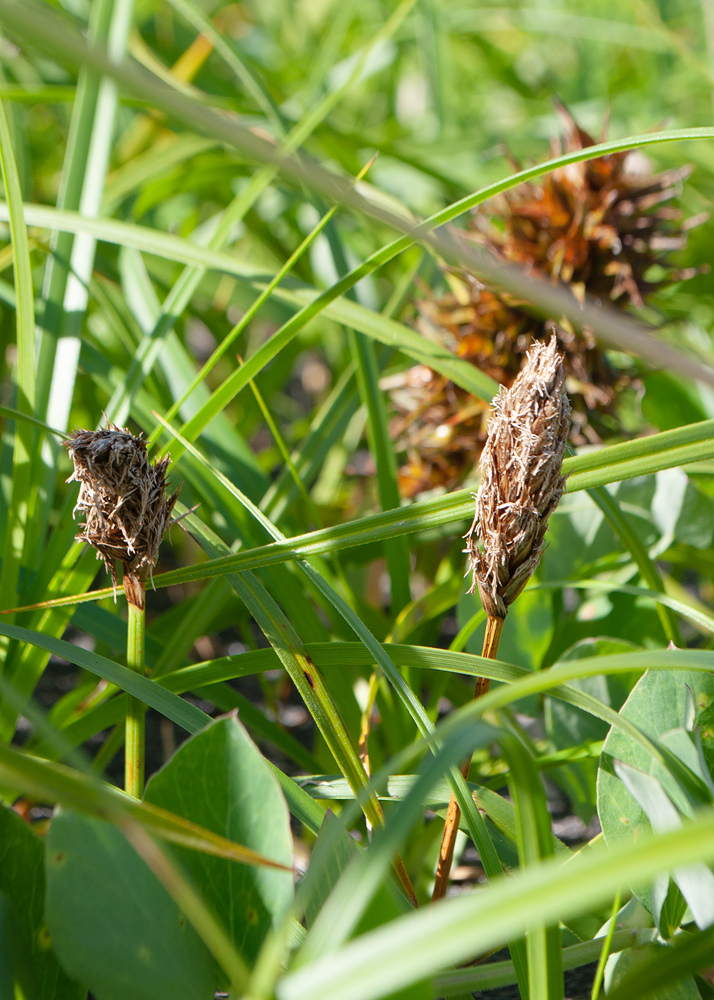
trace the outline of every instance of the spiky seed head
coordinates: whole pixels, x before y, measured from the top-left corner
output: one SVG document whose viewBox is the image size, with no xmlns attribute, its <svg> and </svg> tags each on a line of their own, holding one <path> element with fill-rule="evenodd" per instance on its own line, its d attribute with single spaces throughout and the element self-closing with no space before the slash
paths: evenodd
<svg viewBox="0 0 714 1000">
<path fill-rule="evenodd" d="M 669 254 L 684 247 L 688 232 L 703 216 L 682 220 L 682 212 L 669 202 L 678 195 L 689 168 L 683 167 L 653 176 L 641 152 L 624 151 L 574 163 L 546 174 L 538 181 L 522 183 L 476 209 L 462 235 L 496 254 L 569 287 L 579 300 L 585 294 L 639 307 L 657 286 L 698 274 L 698 268 L 674 269 Z M 487 404 L 437 373 L 420 370 L 416 381 L 410 371 L 389 378 L 396 415 L 391 428 L 399 449 L 409 457 L 399 474 L 400 492 L 407 497 L 440 487 L 456 489 L 473 469 L 485 440 Z M 518 299 L 486 287 L 471 275 L 446 268 L 449 295 L 417 299 L 416 325 L 424 336 L 437 341 L 502 384 L 512 383 L 533 340 L 549 339 L 543 323 Z M 616 400 L 628 386 L 639 386 L 636 366 L 623 367 L 597 343 L 590 331 L 569 329 L 559 337 L 573 408 L 571 439 L 575 444 L 596 444 L 619 428 Z M 596 140 L 579 127 L 566 108 L 556 105 L 564 127 L 562 141 L 553 143 L 551 157 L 591 147 Z"/>
<path fill-rule="evenodd" d="M 73 512 L 84 513 L 84 526 L 76 538 L 94 547 L 110 575 L 116 592 L 117 581 L 116 561 L 122 564 L 124 589 L 130 602 L 142 607 L 144 584 L 158 557 L 159 546 L 170 523 L 178 492 L 166 497 L 166 470 L 169 463 L 168 456 L 151 465 L 149 461 L 146 446 L 141 437 L 134 437 L 128 430 L 109 423 L 107 428 L 96 431 L 76 430 L 65 443 L 73 462 L 74 470 L 67 482 L 75 480 L 80 483 L 79 496 Z"/>
<path fill-rule="evenodd" d="M 476 511 L 473 524 L 466 538 L 472 573 L 472 593 L 478 588 L 484 608 L 491 617 L 505 618 L 510 605 L 520 593 L 537 566 L 544 548 L 548 519 L 563 494 L 565 482 L 561 469 L 570 422 L 571 407 L 564 386 L 563 359 L 554 333 L 549 343 L 536 342 L 528 353 L 526 363 L 510 389 L 502 386 L 492 403 L 493 414 L 489 423 L 487 439 L 481 457 L 481 482 L 476 498 Z"/>
</svg>

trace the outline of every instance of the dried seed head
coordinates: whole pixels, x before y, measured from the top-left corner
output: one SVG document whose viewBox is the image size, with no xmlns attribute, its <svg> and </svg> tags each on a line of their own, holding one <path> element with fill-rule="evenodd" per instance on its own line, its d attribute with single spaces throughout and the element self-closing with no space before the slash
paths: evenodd
<svg viewBox="0 0 714 1000">
<path fill-rule="evenodd" d="M 623 151 L 572 164 L 548 173 L 536 181 L 522 183 L 476 208 L 460 235 L 499 255 L 570 289 L 580 301 L 585 293 L 620 304 L 640 307 L 654 289 L 698 274 L 698 268 L 675 269 L 670 253 L 684 248 L 689 230 L 703 220 L 701 216 L 683 221 L 681 210 L 672 203 L 690 169 L 683 167 L 653 176 L 641 152 Z M 422 368 L 388 381 L 396 413 L 391 429 L 399 450 L 409 457 L 398 473 L 401 495 L 411 496 L 440 487 L 456 489 L 473 469 L 485 441 L 487 404 L 434 371 L 429 379 Z M 419 296 L 414 303 L 419 313 L 414 322 L 423 335 L 438 342 L 503 385 L 511 385 L 533 340 L 549 339 L 543 323 L 517 298 L 487 287 L 467 273 L 446 269 L 449 294 Z M 564 332 L 560 338 L 568 387 L 574 409 L 570 437 L 573 444 L 596 444 L 620 429 L 618 398 L 627 387 L 639 388 L 636 366 L 623 366 L 586 330 Z M 564 137 L 551 148 L 551 157 L 591 147 L 596 140 L 582 130 L 562 104 L 557 104 Z"/>
<path fill-rule="evenodd" d="M 122 564 L 124 589 L 130 602 L 143 606 L 143 590 L 147 576 L 156 562 L 161 541 L 170 523 L 172 511 L 178 497 L 178 491 L 168 498 L 165 494 L 168 456 L 153 464 L 149 462 L 145 443 L 127 430 L 110 425 L 98 431 L 76 430 L 66 443 L 74 465 L 74 472 L 67 482 L 75 480 L 81 484 L 75 511 L 83 511 L 85 518 L 83 529 L 76 537 L 78 541 L 88 542 L 103 559 L 116 591 L 117 581 L 116 560 Z"/>
<path fill-rule="evenodd" d="M 491 617 L 505 618 L 509 606 L 520 593 L 538 564 L 543 548 L 548 519 L 564 491 L 564 479 L 561 470 L 570 421 L 571 408 L 564 386 L 563 360 L 553 334 L 549 344 L 537 341 L 530 350 L 524 367 L 509 390 L 502 386 L 493 401 L 494 412 L 489 423 L 487 440 L 481 456 L 481 482 L 476 498 L 476 514 L 466 542 L 473 573 L 471 592 L 478 588 L 484 608 Z M 483 544 L 482 550 L 475 544 L 477 531 Z"/>
</svg>

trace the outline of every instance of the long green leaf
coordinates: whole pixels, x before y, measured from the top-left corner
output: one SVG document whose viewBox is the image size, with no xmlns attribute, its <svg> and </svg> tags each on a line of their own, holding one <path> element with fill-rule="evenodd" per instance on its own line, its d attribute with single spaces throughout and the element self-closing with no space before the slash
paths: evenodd
<svg viewBox="0 0 714 1000">
<path fill-rule="evenodd" d="M 455 738 L 437 750 L 434 756 L 428 758 L 419 775 L 386 824 L 375 836 L 369 855 L 358 856 L 343 874 L 312 926 L 297 960 L 301 965 L 314 960 L 320 955 L 330 952 L 349 938 L 357 926 L 369 902 L 383 883 L 395 854 L 400 851 L 407 835 L 423 815 L 423 804 L 434 784 L 470 750 L 487 745 L 497 737 L 497 730 L 484 724 L 480 729 L 462 730 Z"/>
<path fill-rule="evenodd" d="M 214 559 L 200 565 L 158 574 L 153 579 L 157 587 L 194 580 L 206 579 L 236 570 L 255 569 L 292 559 L 306 558 L 388 538 L 398 534 L 410 534 L 473 518 L 473 499 L 469 490 L 460 490 L 443 497 L 421 501 L 399 509 L 370 515 L 361 519 L 238 553 Z M 673 468 L 705 457 L 714 459 L 714 421 L 708 420 L 643 439 L 607 447 L 596 453 L 601 459 L 593 469 L 593 452 L 569 458 L 562 465 L 567 478 L 568 493 Z M 49 603 L 47 607 L 97 600 L 110 594 L 111 590 L 106 588 Z M 606 459 L 610 454 L 614 458 L 610 464 Z M 585 471 L 580 472 L 581 463 L 586 465 Z M 664 602 L 672 599 L 662 596 Z"/>
<path fill-rule="evenodd" d="M 67 430 L 78 367 L 81 341 L 80 333 L 89 300 L 88 290 L 96 253 L 96 238 L 85 232 L 72 237 L 65 233 L 52 233 L 54 258 L 48 261 L 45 276 L 45 304 L 38 362 L 38 415 L 60 431 Z M 99 215 L 113 137 L 118 97 L 116 84 L 110 77 L 82 69 L 78 85 L 77 103 L 73 110 L 59 201 L 61 207 L 76 208 L 83 217 L 95 218 Z M 33 469 L 34 530 L 28 540 L 28 563 L 35 565 L 41 551 L 56 486 L 59 449 L 57 442 L 50 438 L 43 443 Z M 133 15 L 134 0 L 101 0 L 91 8 L 89 32 L 91 38 L 106 45 L 112 59 L 122 60 Z"/>
<path fill-rule="evenodd" d="M 545 794 L 537 769 L 517 729 L 504 714 L 507 730 L 498 737 L 509 765 L 509 787 L 515 806 L 518 834 L 518 847 L 521 870 L 526 869 L 554 855 L 554 841 Z M 558 923 L 548 925 L 544 923 L 530 929 L 526 934 L 528 966 L 529 1000 L 562 1000 L 564 987 L 561 948 L 561 935 Z"/>
<path fill-rule="evenodd" d="M 522 677 L 511 685 L 494 690 L 458 710 L 444 726 L 444 731 L 448 732 L 451 724 L 458 725 L 460 720 L 466 718 L 480 718 L 483 712 L 502 707 L 528 695 L 552 690 L 562 684 L 592 676 L 624 673 L 641 670 L 698 670 L 710 672 L 714 669 L 714 652 L 706 650 L 683 650 L 672 648 L 664 650 L 648 650 L 644 652 L 616 654 L 591 657 L 575 661 L 561 661 L 548 669 Z"/>
<path fill-rule="evenodd" d="M 34 297 L 29 246 L 23 211 L 22 195 L 4 105 L 0 101 L 0 162 L 6 192 L 16 286 L 17 354 L 17 371 L 16 375 L 17 407 L 22 413 L 32 415 L 35 403 L 35 338 Z M 21 562 L 26 543 L 26 531 L 32 494 L 30 489 L 34 431 L 31 425 L 21 420 L 16 426 L 13 457 L 12 492 L 5 515 L 2 578 L 0 585 L 0 607 L 7 607 L 14 602 L 18 589 Z"/>
<path fill-rule="evenodd" d="M 508 684 L 531 677 L 531 670 L 473 654 L 416 646 L 388 643 L 383 645 L 384 653 L 395 667 L 404 669 L 437 670 L 476 677 L 483 676 Z M 249 676 L 276 668 L 281 662 L 272 648 L 247 652 L 181 668 L 158 680 L 157 684 L 177 694 L 241 677 Z M 310 659 L 323 671 L 352 667 L 369 667 L 379 661 L 372 650 L 361 642 L 306 643 L 305 648 Z M 601 718 L 609 724 L 625 729 L 636 740 L 640 738 L 639 731 L 611 709 L 580 689 L 564 683 L 550 693 Z M 113 701 L 100 706 L 67 727 L 66 733 L 76 742 L 82 742 L 98 731 L 121 719 L 122 705 Z M 651 661 L 641 656 L 635 664 L 626 668 L 624 672 L 646 669 Z M 606 672 L 605 662 L 609 663 L 610 657 L 599 659 L 596 671 Z M 431 730 L 426 726 L 423 734 L 428 735 Z M 651 750 L 651 743 L 645 740 L 645 746 Z M 590 661 L 584 660 L 578 664 L 587 665 Z"/>
<path fill-rule="evenodd" d="M 433 995 L 435 999 L 443 997 L 460 997 L 466 992 L 494 989 L 516 983 L 515 970 L 511 962 L 501 961 L 474 967 L 460 968 L 441 973 L 434 977 L 433 986 Z M 591 941 L 587 941 L 565 947 L 562 952 L 564 970 L 570 970 L 596 961 L 602 948 L 602 939 L 598 938 Z M 613 952 L 621 951 L 637 943 L 630 930 L 620 930 L 613 935 Z"/>
<path fill-rule="evenodd" d="M 116 685 L 156 710 L 189 732 L 195 732 L 210 722 L 210 717 L 194 706 L 147 679 L 107 658 L 86 650 L 69 642 L 12 625 L 2 623 L 0 627 L 0 634 L 19 641 L 32 644 L 71 662 Z"/>
<path fill-rule="evenodd" d="M 153 582 L 158 587 L 271 565 L 288 559 L 305 558 L 384 539 L 399 534 L 407 534 L 465 521 L 473 517 L 473 500 L 470 491 L 462 490 L 434 499 L 420 501 L 395 511 L 382 512 L 358 520 L 216 559 L 199 565 L 156 575 Z M 705 421 L 643 439 L 603 448 L 598 452 L 599 463 L 593 468 L 593 452 L 566 459 L 563 466 L 569 493 L 656 472 L 705 458 L 714 458 L 714 421 Z M 109 588 L 47 603 L 53 606 L 103 598 L 112 592 Z M 664 595 L 658 599 L 677 610 L 671 599 Z M 581 474 L 581 463 L 587 467 Z M 613 462 L 606 461 L 611 454 Z"/>
<path fill-rule="evenodd" d="M 434 727 L 419 700 L 392 662 L 385 648 L 379 644 L 370 631 L 347 604 L 309 563 L 300 559 L 298 566 L 312 583 L 336 609 L 374 657 L 375 661 L 398 694 L 422 736 L 429 740 L 434 732 Z M 501 874 L 502 866 L 482 818 L 475 807 L 460 771 L 454 766 L 451 770 L 454 792 L 470 832 L 479 850 L 486 873 L 490 877 Z M 214 474 L 233 495 L 237 497 L 270 534 L 277 539 L 283 539 L 283 535 L 247 497 L 217 471 L 213 470 Z M 208 464 L 194 447 L 182 438 L 182 442 L 203 464 Z M 301 690 L 300 684 L 305 685 L 301 678 L 295 682 L 310 709 L 310 694 Z M 521 966 L 521 958 L 516 947 L 513 959 Z M 280 656 L 280 650 L 270 638 L 271 633 L 266 630 L 266 634 Z M 290 661 L 280 657 L 287 669 L 291 670 Z M 351 780 L 340 760 L 336 757 L 346 777 Z M 326 688 L 322 696 L 329 711 Z M 321 676 L 313 673 L 313 679 L 322 684 Z M 291 636 L 284 625 L 281 635 Z M 339 732 L 337 728 L 330 738 L 334 741 Z M 311 708 L 311 712 L 320 726 L 318 718 Z M 349 756 L 344 762 L 349 766 Z M 338 742 L 344 744 L 344 738 Z M 344 754 L 344 748 L 339 751 Z"/>
<path fill-rule="evenodd" d="M 151 369 L 165 338 L 173 326 L 175 317 L 184 311 L 205 273 L 204 267 L 187 267 L 171 289 L 163 305 L 162 314 L 149 334 L 141 343 L 131 362 L 125 378 L 115 392 L 107 407 L 108 418 L 123 422 L 130 407 L 132 397 Z M 288 155 L 300 146 L 357 79 L 370 52 L 396 30 L 417 0 L 402 0 L 397 8 L 376 33 L 370 44 L 360 54 L 350 75 L 340 88 L 329 94 L 315 107 L 284 137 L 280 147 L 281 155 Z M 235 198 L 222 215 L 217 228 L 209 243 L 209 250 L 219 250 L 224 246 L 236 224 L 241 221 L 273 179 L 277 171 L 275 166 L 269 165 L 252 176 L 248 184 Z M 241 78 L 252 83 L 254 93 L 265 94 L 253 77 L 242 68 L 243 63 L 235 57 L 229 63 L 240 71 Z M 281 122 L 274 105 L 268 101 L 267 109 L 283 133 Z M 184 5 L 182 9 L 191 16 L 191 8 Z M 225 56 L 227 47 L 224 42 L 221 46 Z"/>
<path fill-rule="evenodd" d="M 81 773 L 57 763 L 42 760 L 11 748 L 0 747 L 0 779 L 4 786 L 49 803 L 60 803 L 69 808 L 102 818 L 106 816 L 106 803 L 103 797 L 97 795 L 96 783 Z M 106 792 L 117 800 L 117 808 L 124 810 L 151 832 L 170 842 L 240 863 L 279 868 L 283 866 L 190 821 L 152 805 L 134 800 L 109 786 Z"/>
<path fill-rule="evenodd" d="M 240 334 L 246 330 L 250 322 L 270 296 L 277 288 L 283 279 L 313 243 L 316 238 L 328 224 L 336 212 L 336 206 L 325 213 L 293 253 L 288 258 L 275 275 L 265 286 L 240 319 L 217 347 L 181 395 L 173 404 L 165 417 L 166 422 L 170 422 L 183 404 L 224 355 Z M 203 422 L 202 430 L 216 414 L 214 405 L 209 401 L 199 413 L 206 414 L 200 417 L 195 413 L 192 419 L 198 423 Z M 149 435 L 148 443 L 154 443 L 159 436 L 161 428 L 157 425 L 156 429 Z M 366 167 L 359 176 L 366 172 Z"/>
<path fill-rule="evenodd" d="M 334 702 L 317 667 L 310 658 L 295 628 L 263 585 L 252 573 L 244 574 L 230 574 L 228 580 L 248 609 L 272 646 L 280 662 L 289 674 L 342 772 L 356 795 L 362 799 L 365 813 L 373 826 L 381 823 L 381 809 L 374 794 L 365 795 L 368 784 L 368 778 Z M 203 548 L 210 554 L 228 548 L 205 526 L 189 515 L 188 521 Z"/>
<path fill-rule="evenodd" d="M 398 350 L 420 363 L 430 366 L 475 395 L 490 400 L 498 386 L 474 366 L 464 361 L 445 348 L 421 336 L 406 326 L 354 303 L 339 299 L 340 294 L 351 285 L 344 280 L 322 293 L 303 287 L 276 288 L 273 293 L 278 298 L 300 307 L 299 311 L 217 391 L 205 418 L 205 424 L 218 412 L 315 316 L 321 313 Z M 202 247 L 176 236 L 130 223 L 109 219 L 100 220 L 86 219 L 77 213 L 26 204 L 25 213 L 28 225 L 77 233 L 88 233 L 98 239 L 139 250 L 199 268 L 210 268 L 240 278 L 259 289 L 271 283 L 271 276 L 257 274 L 233 255 Z M 0 204 L 0 220 L 8 218 L 6 206 Z"/>
</svg>

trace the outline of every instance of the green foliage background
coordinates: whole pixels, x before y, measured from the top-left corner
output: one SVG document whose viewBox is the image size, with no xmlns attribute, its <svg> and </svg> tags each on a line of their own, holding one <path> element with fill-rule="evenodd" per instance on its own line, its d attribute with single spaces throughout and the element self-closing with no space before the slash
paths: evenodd
<svg viewBox="0 0 714 1000">
<path fill-rule="evenodd" d="M 196 0 L 0 0 L 0 166 L 0 341 L 3 433 L 0 454 L 0 608 L 47 604 L 0 618 L 0 859 L 0 992 L 46 998 L 211 997 L 219 987 L 238 997 L 287 999 L 458 996 L 512 982 L 530 1000 L 563 998 L 563 970 L 602 959 L 606 995 L 687 999 L 714 995 L 700 971 L 713 964 L 711 687 L 714 579 L 714 273 L 664 287 L 635 318 L 602 303 L 579 303 L 455 247 L 444 224 L 463 225 L 469 209 L 515 184 L 513 160 L 536 176 L 559 130 L 556 94 L 585 129 L 649 162 L 651 170 L 694 165 L 677 198 L 687 217 L 709 212 L 714 190 L 714 16 L 706 2 L 480 4 L 441 0 L 272 0 L 219 4 Z M 386 379 L 422 362 L 485 400 L 497 389 L 491 379 L 414 329 L 415 299 L 443 291 L 445 259 L 520 291 L 538 314 L 586 319 L 617 355 L 632 354 L 639 380 L 618 399 L 621 436 L 567 458 L 568 491 L 551 522 L 548 548 L 535 578 L 508 614 L 498 661 L 481 660 L 481 604 L 464 593 L 462 537 L 470 522 L 477 469 L 458 492 L 400 501 Z M 126 620 L 92 554 L 76 544 L 63 433 L 106 419 L 142 432 L 154 452 L 171 451 L 184 519 L 165 545 L 148 595 L 147 678 L 125 668 Z M 431 910 L 427 905 L 449 792 L 461 802 L 472 873 L 465 890 Z M 116 791 L 127 692 L 149 705 L 149 766 L 162 769 L 137 804 Z M 698 269 L 710 262 L 714 222 L 701 223 L 674 264 Z M 558 799 L 580 822 L 580 842 L 555 838 L 549 810 Z M 399 854 L 421 905 L 415 913 L 391 871 Z M 358 754 L 360 731 L 369 717 L 371 782 Z M 511 958 L 483 965 L 462 965 L 507 943 Z M 474 675 L 497 681 L 488 697 L 471 704 Z M 294 894 L 289 873 L 291 833 L 295 863 L 308 872 Z M 475 749 L 468 787 L 455 765 Z"/>
</svg>

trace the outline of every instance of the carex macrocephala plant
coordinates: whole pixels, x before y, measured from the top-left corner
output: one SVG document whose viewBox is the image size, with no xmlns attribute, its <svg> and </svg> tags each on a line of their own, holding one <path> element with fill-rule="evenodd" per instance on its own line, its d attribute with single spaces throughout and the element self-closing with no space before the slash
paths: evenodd
<svg viewBox="0 0 714 1000">
<path fill-rule="evenodd" d="M 687 231 L 704 219 L 701 215 L 682 221 L 682 210 L 672 203 L 692 169 L 686 166 L 654 174 L 641 152 L 621 151 L 555 169 L 536 181 L 523 183 L 476 208 L 461 235 L 504 260 L 519 264 L 553 282 L 570 288 L 579 299 L 587 294 L 623 307 L 641 308 L 651 293 L 674 282 L 695 276 L 699 268 L 673 268 L 671 254 L 686 247 Z M 391 426 L 395 437 L 408 456 L 400 471 L 400 491 L 407 497 L 435 487 L 455 488 L 471 472 L 485 442 L 489 404 L 422 365 L 389 380 L 398 415 Z M 532 342 L 548 339 L 547 323 L 515 297 L 488 287 L 465 271 L 447 268 L 448 294 L 419 298 L 416 325 L 424 335 L 440 342 L 501 384 L 511 385 Z M 634 368 L 626 368 L 600 345 L 588 329 L 577 331 L 566 324 L 559 335 L 566 378 L 574 409 L 570 436 L 574 445 L 595 444 L 619 428 L 615 400 L 633 382 Z M 580 128 L 564 106 L 557 104 L 564 137 L 551 143 L 551 157 L 588 148 L 597 140 Z"/>
<path fill-rule="evenodd" d="M 496 657 L 502 627 L 511 603 L 518 597 L 538 565 L 544 548 L 549 517 L 558 504 L 565 487 L 562 466 L 572 410 L 566 391 L 563 360 L 554 331 L 548 344 L 536 340 L 527 356 L 526 363 L 510 389 L 502 386 L 492 402 L 493 410 L 480 463 L 481 475 L 473 524 L 466 537 L 472 577 L 471 593 L 477 589 L 488 617 L 482 656 Z M 447 888 L 460 812 L 453 795 L 449 804 L 435 880 L 434 899 L 444 897 Z M 475 698 L 487 692 L 490 682 L 485 678 L 477 678 Z M 470 759 L 462 764 L 463 777 L 467 777 Z"/>
<path fill-rule="evenodd" d="M 76 430 L 65 443 L 73 462 L 74 470 L 68 481 L 78 480 L 81 489 L 74 510 L 84 514 L 84 525 L 76 540 L 89 543 L 102 559 L 116 589 L 118 580 L 117 562 L 121 563 L 123 588 L 128 602 L 127 666 L 144 673 L 145 582 L 158 558 L 159 546 L 169 525 L 179 491 L 166 497 L 166 474 L 169 456 L 150 464 L 144 440 L 110 423 L 107 428 L 96 431 Z M 130 695 L 127 707 L 125 753 L 125 790 L 139 797 L 142 791 L 144 766 L 144 706 Z"/>
</svg>

